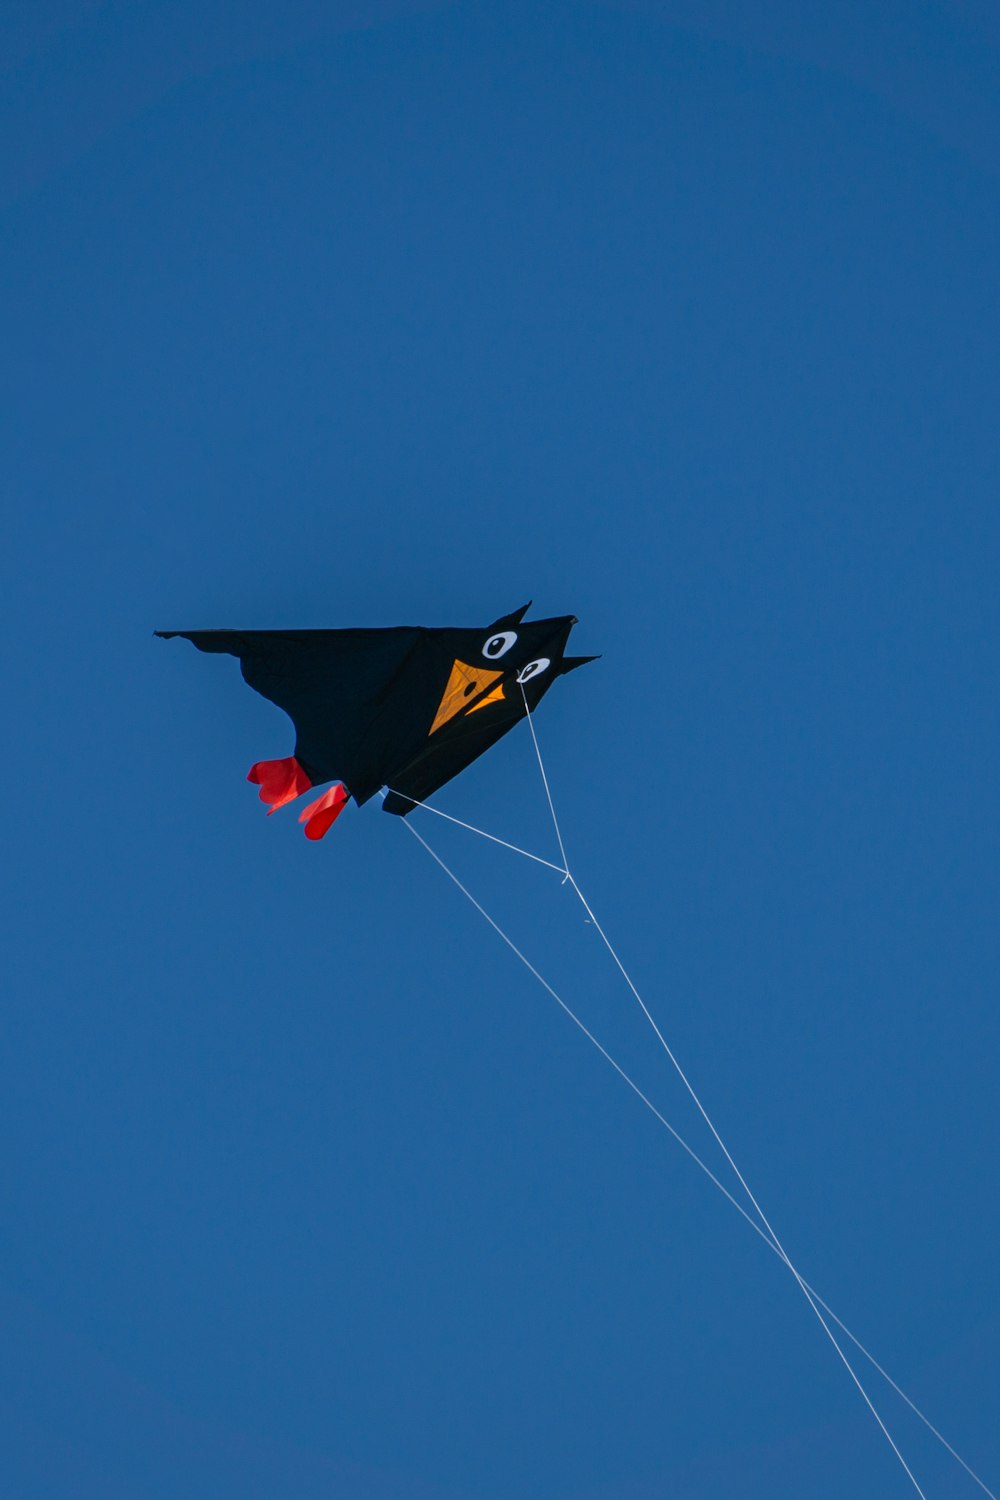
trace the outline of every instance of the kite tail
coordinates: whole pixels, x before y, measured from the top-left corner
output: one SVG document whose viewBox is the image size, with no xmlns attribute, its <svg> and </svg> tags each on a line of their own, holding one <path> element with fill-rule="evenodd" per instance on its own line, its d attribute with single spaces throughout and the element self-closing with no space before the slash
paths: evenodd
<svg viewBox="0 0 1000 1500">
<path fill-rule="evenodd" d="M 268 815 L 290 802 L 312 787 L 313 783 L 295 757 L 291 756 L 284 759 L 256 762 L 247 773 L 247 781 L 260 786 L 259 799 L 268 806 Z"/>
<path fill-rule="evenodd" d="M 349 799 L 351 794 L 343 783 L 338 782 L 305 808 L 299 816 L 299 821 L 305 825 L 304 830 L 307 838 L 314 841 L 322 839 L 342 811 Z"/>
<path fill-rule="evenodd" d="M 268 807 L 268 815 L 291 802 L 313 787 L 314 784 L 295 756 L 277 760 L 256 762 L 250 769 L 246 780 L 260 787 L 259 797 Z M 314 841 L 322 839 L 351 797 L 345 785 L 338 782 L 307 806 L 300 815 L 299 821 L 304 824 L 306 837 Z"/>
</svg>

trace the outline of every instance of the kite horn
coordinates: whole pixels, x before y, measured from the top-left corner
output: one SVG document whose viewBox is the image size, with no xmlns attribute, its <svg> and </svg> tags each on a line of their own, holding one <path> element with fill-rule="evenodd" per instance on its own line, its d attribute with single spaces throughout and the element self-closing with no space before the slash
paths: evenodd
<svg viewBox="0 0 1000 1500">
<path fill-rule="evenodd" d="M 596 660 L 600 659 L 600 654 L 591 656 L 563 657 L 561 661 L 558 665 L 558 671 L 562 676 L 580 667 Z"/>
<path fill-rule="evenodd" d="M 528 610 L 530 609 L 533 601 L 529 600 L 524 606 L 505 617 L 497 621 L 490 628 L 495 631 L 505 628 L 511 628 L 520 624 Z"/>
</svg>

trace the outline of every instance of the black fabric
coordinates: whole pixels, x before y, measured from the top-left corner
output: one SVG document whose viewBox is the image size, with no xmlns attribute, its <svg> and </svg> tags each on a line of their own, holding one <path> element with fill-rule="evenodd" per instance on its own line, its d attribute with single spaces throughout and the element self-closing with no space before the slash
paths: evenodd
<svg viewBox="0 0 1000 1500">
<path fill-rule="evenodd" d="M 556 677 L 587 659 L 564 658 L 573 616 L 524 624 L 522 610 L 482 630 L 414 627 L 292 631 L 161 631 L 162 638 L 181 636 L 205 652 L 237 656 L 246 682 L 288 713 L 296 729 L 295 756 L 314 786 L 337 778 L 361 804 L 385 785 L 400 795 L 386 798 L 385 810 L 403 814 L 465 768 L 525 716 L 518 675 L 529 662 L 548 656 L 551 665 L 523 684 L 532 710 Z M 483 687 L 467 687 L 452 715 L 431 732 L 454 671 L 463 664 L 490 679 Z M 493 660 L 483 648 L 505 631 L 515 639 Z M 499 696 L 478 708 L 491 693 Z"/>
</svg>

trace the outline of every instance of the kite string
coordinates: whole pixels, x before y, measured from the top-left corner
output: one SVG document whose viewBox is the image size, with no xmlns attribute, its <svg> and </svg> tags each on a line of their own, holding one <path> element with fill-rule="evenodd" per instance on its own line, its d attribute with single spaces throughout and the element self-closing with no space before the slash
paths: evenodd
<svg viewBox="0 0 1000 1500">
<path fill-rule="evenodd" d="M 434 814 L 528 859 L 545 866 L 565 877 L 567 873 L 563 867 L 532 853 L 444 812 L 424 801 L 412 798 L 410 795 L 396 792 L 396 796 L 404 796 L 418 808 Z M 394 788 L 388 787 L 384 791 L 393 792 Z"/>
<path fill-rule="evenodd" d="M 522 684 L 521 691 L 536 756 L 566 869 L 566 877 L 642 1011 L 645 1018 L 717 1143 L 768 1233 L 783 1256 L 779 1240 L 691 1083 L 583 894 L 575 878 L 570 871 L 554 808 L 548 781 L 532 716 Z M 794 1272 L 790 1260 L 788 1268 Z"/>
<path fill-rule="evenodd" d="M 792 1275 L 915 1489 L 923 1498 L 923 1492 L 838 1341 L 741 1172 L 693 1086 L 668 1043 L 570 871 L 539 744 L 523 685 L 520 684 L 527 719 L 558 842 L 566 870 L 566 876 L 666 1054 L 742 1187 L 778 1253 Z"/>
<path fill-rule="evenodd" d="M 809 1284 L 804 1284 L 818 1303 L 907 1406 L 985 1494 L 992 1500 L 998 1500 L 995 1494 L 950 1443 L 849 1328 Z M 764 1243 L 777 1254 L 776 1250 L 757 1225 L 748 1215 L 744 1215 L 749 1223 L 761 1237 Z"/>
<path fill-rule="evenodd" d="M 577 1028 L 604 1058 L 713 1185 L 739 1214 L 767 1248 L 780 1260 L 786 1259 L 773 1241 L 689 1144 L 659 1110 L 528 959 L 436 852 L 408 821 L 407 827 L 443 871 L 501 938 L 524 966 L 557 1003 Z M 878 1373 L 949 1453 L 990 1500 L 999 1499 L 848 1326 L 812 1286 L 802 1278 L 804 1287 Z"/>
<path fill-rule="evenodd" d="M 519 676 L 517 680 L 520 688 L 526 716 L 535 750 L 538 765 L 563 863 L 566 880 L 570 880 L 576 888 L 570 872 L 558 820 L 538 742 L 530 709 L 528 704 L 523 681 Z"/>
</svg>

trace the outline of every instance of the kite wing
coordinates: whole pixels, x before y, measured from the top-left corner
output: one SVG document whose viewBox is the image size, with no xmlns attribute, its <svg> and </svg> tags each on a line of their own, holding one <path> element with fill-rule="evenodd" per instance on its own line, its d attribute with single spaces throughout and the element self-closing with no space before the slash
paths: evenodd
<svg viewBox="0 0 1000 1500">
<path fill-rule="evenodd" d="M 395 731 L 386 712 L 392 697 L 392 688 L 408 659 L 429 632 L 417 626 L 382 629 L 247 631 L 216 630 L 155 632 L 164 639 L 180 635 L 205 652 L 230 654 L 239 660 L 245 682 L 288 714 L 296 730 L 295 758 L 305 779 L 300 791 L 336 778 L 343 780 L 358 803 L 368 800 L 384 783 L 382 764 Z"/>
</svg>

